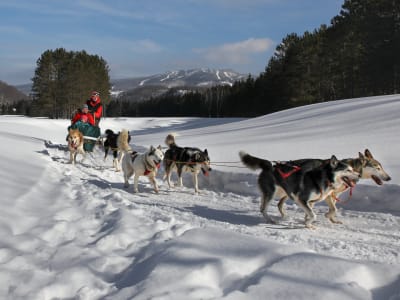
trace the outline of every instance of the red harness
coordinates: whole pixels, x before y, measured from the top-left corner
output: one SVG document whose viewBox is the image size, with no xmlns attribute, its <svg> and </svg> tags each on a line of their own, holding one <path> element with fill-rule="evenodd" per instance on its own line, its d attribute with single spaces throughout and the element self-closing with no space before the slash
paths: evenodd
<svg viewBox="0 0 400 300">
<path fill-rule="evenodd" d="M 152 171 L 146 169 L 144 173 L 144 175 L 147 175 L 151 173 Z M 161 168 L 160 167 L 160 163 L 156 165 L 157 169 Z"/>
<path fill-rule="evenodd" d="M 293 168 L 292 170 L 288 172 L 284 172 L 279 168 L 275 166 L 276 169 L 283 179 L 287 179 L 289 177 L 294 173 L 300 170 L 302 169 L 298 166 L 294 166 L 291 168 Z"/>
</svg>

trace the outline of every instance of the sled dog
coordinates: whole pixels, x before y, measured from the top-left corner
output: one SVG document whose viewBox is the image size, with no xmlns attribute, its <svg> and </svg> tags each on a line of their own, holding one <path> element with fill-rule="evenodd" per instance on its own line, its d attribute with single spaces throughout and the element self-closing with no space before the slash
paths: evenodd
<svg viewBox="0 0 400 300">
<path fill-rule="evenodd" d="M 77 129 L 69 129 L 69 133 L 67 138 L 68 142 L 68 148 L 70 152 L 70 163 L 75 164 L 76 162 L 76 158 L 78 153 L 83 155 L 82 161 L 85 157 L 85 153 L 86 154 L 83 147 L 84 142 L 83 138 L 83 134 Z"/>
<path fill-rule="evenodd" d="M 316 220 L 316 216 L 313 210 L 313 205 L 317 202 L 324 200 L 333 193 L 339 187 L 343 185 L 353 187 L 359 178 L 359 174 L 353 170 L 351 166 L 342 161 L 339 161 L 333 154 L 327 163 L 322 163 L 320 166 L 303 168 L 300 167 L 296 168 L 289 164 L 273 165 L 271 161 L 255 157 L 241 151 L 239 155 L 243 164 L 252 169 L 262 169 L 258 179 L 258 184 L 262 194 L 260 210 L 267 222 L 274 222 L 268 215 L 267 211 L 269 203 L 273 198 L 278 197 L 281 199 L 284 197 L 289 197 L 295 201 L 305 212 L 305 224 L 307 228 L 314 228 L 312 223 Z"/>
<path fill-rule="evenodd" d="M 164 179 L 166 178 L 170 189 L 172 186 L 170 177 L 173 170 L 176 170 L 178 175 L 178 186 L 183 186 L 182 180 L 182 176 L 183 172 L 191 172 L 193 176 L 193 181 L 194 185 L 195 193 L 199 193 L 198 182 L 198 175 L 201 170 L 204 175 L 207 176 L 211 170 L 210 165 L 210 160 L 207 149 L 202 152 L 199 148 L 187 147 L 180 147 L 175 143 L 175 134 L 170 134 L 166 136 L 165 142 L 168 147 L 168 150 L 166 150 L 163 162 L 165 174 L 164 175 Z"/>
<path fill-rule="evenodd" d="M 391 177 L 386 172 L 379 161 L 374 158 L 370 150 L 366 149 L 365 150 L 363 155 L 360 151 L 358 158 L 349 158 L 341 160 L 352 167 L 354 171 L 360 174 L 360 179 L 371 179 L 378 185 L 382 185 L 384 181 L 390 181 Z M 325 215 L 331 222 L 341 224 L 341 221 L 337 220 L 336 215 L 337 210 L 336 203 L 338 200 L 338 196 L 350 188 L 347 185 L 343 184 L 336 188 L 334 192 L 324 200 L 328 203 L 329 211 Z M 324 163 L 327 163 L 328 160 L 316 159 L 305 159 L 301 160 L 295 160 L 288 163 L 301 168 L 311 168 L 319 166 Z M 289 197 L 284 197 L 278 202 L 278 207 L 282 217 L 285 217 L 284 203 Z"/>
<path fill-rule="evenodd" d="M 104 144 L 104 149 L 105 153 L 104 160 L 105 161 L 107 157 L 110 150 L 112 151 L 113 155 L 113 166 L 116 171 L 120 171 L 120 164 L 122 157 L 123 153 L 127 151 L 131 151 L 129 144 L 131 137 L 128 131 L 124 129 L 122 132 L 114 133 L 112 130 L 108 129 L 105 131 L 106 137 Z"/>
<path fill-rule="evenodd" d="M 159 191 L 155 177 L 162 161 L 164 157 L 164 154 L 160 145 L 156 148 L 152 146 L 147 152 L 140 154 L 136 152 L 124 151 L 124 154 L 122 158 L 122 168 L 124 176 L 125 185 L 126 189 L 129 185 L 129 178 L 134 175 L 134 190 L 137 194 L 138 190 L 138 181 L 140 176 L 147 176 L 154 187 L 154 190 L 157 194 Z"/>
</svg>

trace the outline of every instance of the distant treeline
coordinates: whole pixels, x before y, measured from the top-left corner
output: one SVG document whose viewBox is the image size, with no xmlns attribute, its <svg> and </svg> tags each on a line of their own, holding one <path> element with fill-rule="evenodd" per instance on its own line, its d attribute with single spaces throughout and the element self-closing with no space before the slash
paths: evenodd
<svg viewBox="0 0 400 300">
<path fill-rule="evenodd" d="M 269 61 L 264 71 L 256 79 L 249 76 L 246 80 L 238 82 L 231 87 L 221 86 L 214 87 L 207 91 L 196 91 L 183 94 L 173 91 L 145 102 L 129 102 L 119 99 L 111 102 L 108 109 L 108 114 L 114 116 L 161 116 L 248 117 L 261 115 L 297 106 L 339 99 L 398 93 L 400 89 L 400 1 L 388 0 L 345 0 L 339 15 L 333 18 L 330 26 L 323 25 L 312 33 L 306 32 L 301 36 L 294 33 L 288 34 L 276 48 L 275 54 Z"/>
<path fill-rule="evenodd" d="M 255 78 L 249 75 L 247 79 L 236 83 L 232 86 L 216 86 L 209 89 L 182 92 L 178 89 L 172 89 L 161 95 L 145 101 L 131 101 L 127 95 L 108 103 L 110 87 L 107 64 L 102 58 L 82 52 L 68 52 L 63 49 L 52 51 L 46 51 L 38 61 L 33 82 L 33 105 L 30 109 L 30 114 L 53 117 L 69 117 L 70 113 L 83 102 L 92 89 L 101 90 L 107 116 L 189 116 L 212 117 L 253 117 L 297 106 L 340 99 L 399 93 L 400 87 L 400 0 L 345 0 L 340 13 L 332 19 L 330 25 L 323 25 L 312 32 L 306 32 L 300 36 L 294 33 L 288 34 L 276 48 L 274 55 L 268 62 L 264 72 Z"/>
</svg>

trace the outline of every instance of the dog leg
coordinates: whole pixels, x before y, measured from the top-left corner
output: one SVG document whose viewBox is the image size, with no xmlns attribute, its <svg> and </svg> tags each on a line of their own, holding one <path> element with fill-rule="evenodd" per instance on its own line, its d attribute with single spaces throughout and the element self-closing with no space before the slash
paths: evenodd
<svg viewBox="0 0 400 300">
<path fill-rule="evenodd" d="M 149 179 L 153 185 L 154 187 L 155 192 L 158 193 L 159 193 L 159 191 L 156 180 L 154 176 L 150 176 L 152 177 L 149 177 Z"/>
<path fill-rule="evenodd" d="M 114 167 L 116 172 L 119 172 L 120 170 L 120 165 L 118 161 L 118 159 L 114 158 L 113 161 L 113 167 Z"/>
<path fill-rule="evenodd" d="M 198 181 L 198 174 L 195 170 L 195 172 L 193 172 L 193 181 L 195 192 L 195 194 L 199 194 Z"/>
<path fill-rule="evenodd" d="M 105 162 L 108 155 L 109 147 L 106 146 L 104 147 L 105 151 L 104 162 Z"/>
<path fill-rule="evenodd" d="M 83 149 L 82 147 L 81 153 L 82 157 L 81 162 L 82 164 L 86 158 L 86 153 Z"/>
<path fill-rule="evenodd" d="M 168 171 L 166 171 L 165 177 L 166 177 L 169 188 L 172 188 L 173 187 L 171 181 L 171 173 L 168 169 Z"/>
<path fill-rule="evenodd" d="M 264 218 L 266 222 L 267 223 L 272 224 L 276 224 L 276 221 L 275 221 L 269 216 L 267 212 L 269 203 L 272 198 L 272 197 L 267 196 L 263 194 L 263 195 L 261 198 L 261 200 L 260 211 Z"/>
<path fill-rule="evenodd" d="M 178 184 L 176 184 L 180 187 L 183 187 L 182 172 L 183 174 L 183 166 L 177 166 L 178 180 Z"/>
<path fill-rule="evenodd" d="M 124 187 L 127 188 L 129 187 L 129 179 L 133 174 L 133 172 L 131 171 L 125 170 L 124 168 L 123 172 L 124 170 Z"/>
<path fill-rule="evenodd" d="M 284 207 L 285 202 L 288 198 L 289 197 L 285 196 L 281 198 L 278 203 L 278 208 L 282 218 L 285 218 L 286 216 L 286 212 L 285 205 Z"/>
<path fill-rule="evenodd" d="M 116 161 L 116 170 L 117 172 L 120 171 L 120 166 L 125 152 L 121 151 L 118 151 Z"/>
<path fill-rule="evenodd" d="M 316 228 L 312 223 L 316 220 L 316 216 L 311 207 L 307 204 L 302 208 L 304 208 L 306 213 L 305 218 L 305 224 L 306 228 L 311 229 L 316 229 Z"/>
<path fill-rule="evenodd" d="M 329 211 L 325 215 L 332 223 L 337 224 L 342 224 L 342 222 L 336 219 L 336 215 L 337 209 L 336 207 L 334 198 L 332 196 L 328 196 L 325 200 L 329 207 Z"/>
<path fill-rule="evenodd" d="M 136 193 L 140 192 L 138 190 L 138 185 L 139 175 L 135 174 L 134 177 L 134 192 Z"/>
<path fill-rule="evenodd" d="M 70 164 L 74 164 L 74 153 L 72 152 L 70 152 L 70 158 L 69 162 Z"/>
<path fill-rule="evenodd" d="M 304 210 L 305 214 L 305 227 L 309 229 L 316 229 L 316 228 L 312 223 L 316 220 L 316 216 L 312 209 L 313 201 L 304 200 L 304 199 L 297 197 L 293 194 L 292 194 L 288 196 L 291 198 Z"/>
</svg>

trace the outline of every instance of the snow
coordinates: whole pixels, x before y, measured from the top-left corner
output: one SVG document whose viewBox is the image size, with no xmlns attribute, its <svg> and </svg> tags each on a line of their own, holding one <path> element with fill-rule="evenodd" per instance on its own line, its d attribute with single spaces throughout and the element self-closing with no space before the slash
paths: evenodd
<svg viewBox="0 0 400 300">
<path fill-rule="evenodd" d="M 104 162 L 102 149 L 98 146 L 84 161 L 74 166 L 68 164 L 69 154 L 64 143 L 69 121 L 17 116 L 0 116 L 0 173 L 1 195 L 0 230 L 2 238 L 0 244 L 0 299 L 322 299 L 400 299 L 400 182 L 399 165 L 400 95 L 330 102 L 301 107 L 252 119 L 154 118 L 108 118 L 101 121 L 101 128 L 117 131 L 127 128 L 132 134 L 131 147 L 140 152 L 152 145 L 162 144 L 168 132 L 177 132 L 177 144 L 207 148 L 211 157 L 213 170 L 209 177 L 200 176 L 200 194 L 195 196 L 190 177 L 184 177 L 185 187 L 170 189 L 162 179 L 163 169 L 159 175 L 160 194 L 155 194 L 146 178 L 141 178 L 139 185 L 140 193 L 134 194 L 132 185 L 124 189 L 122 174 L 113 170 L 111 156 Z M 323 216 L 328 207 L 323 203 L 314 207 L 317 214 L 316 230 L 304 229 L 304 212 L 291 201 L 287 202 L 288 219 L 280 219 L 275 201 L 268 210 L 279 224 L 265 224 L 259 212 L 259 193 L 257 187 L 257 172 L 244 168 L 239 161 L 238 152 L 243 149 L 253 155 L 272 160 L 285 160 L 308 157 L 326 158 L 334 154 L 340 158 L 355 157 L 367 147 L 393 179 L 378 187 L 371 181 L 363 180 L 355 187 L 352 197 L 345 193 L 338 204 L 338 217 L 344 224 L 332 224 Z"/>
</svg>

